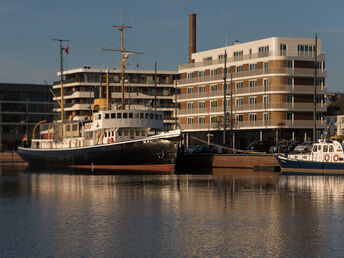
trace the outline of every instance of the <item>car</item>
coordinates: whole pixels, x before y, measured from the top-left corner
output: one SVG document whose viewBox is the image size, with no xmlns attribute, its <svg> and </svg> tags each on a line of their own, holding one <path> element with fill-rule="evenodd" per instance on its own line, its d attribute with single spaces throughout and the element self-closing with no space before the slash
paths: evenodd
<svg viewBox="0 0 344 258">
<path fill-rule="evenodd" d="M 294 149 L 297 144 L 296 142 L 290 141 L 282 141 L 284 142 L 280 142 L 275 145 L 272 150 L 272 153 L 288 153 L 294 150 Z"/>
<path fill-rule="evenodd" d="M 269 152 L 270 147 L 273 145 L 273 142 L 269 141 L 257 141 L 257 140 L 252 142 L 245 148 L 248 150 L 258 152 Z"/>
<path fill-rule="evenodd" d="M 312 146 L 312 142 L 308 141 L 307 142 L 303 142 L 295 147 L 294 150 L 294 152 L 297 152 L 302 153 L 311 151 Z"/>
</svg>

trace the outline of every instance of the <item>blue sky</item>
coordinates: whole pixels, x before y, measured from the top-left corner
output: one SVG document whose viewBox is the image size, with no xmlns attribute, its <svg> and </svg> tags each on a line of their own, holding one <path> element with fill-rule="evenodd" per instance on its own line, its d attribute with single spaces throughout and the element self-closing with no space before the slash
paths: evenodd
<svg viewBox="0 0 344 258">
<path fill-rule="evenodd" d="M 101 47 L 120 48 L 120 34 L 110 26 L 119 24 L 121 17 L 124 24 L 134 26 L 126 34 L 127 49 L 143 51 L 143 56 L 130 56 L 129 69 L 136 69 L 136 63 L 143 69 L 152 69 L 157 59 L 159 69 L 176 70 L 178 64 L 187 63 L 188 47 L 188 14 L 197 13 L 197 51 L 205 50 L 224 46 L 227 38 L 229 43 L 235 40 L 245 42 L 273 36 L 314 37 L 315 31 L 322 40 L 323 50 L 327 53 L 326 62 L 328 73 L 327 85 L 330 91 L 343 91 L 341 74 L 344 66 L 344 20 L 343 15 L 344 1 L 336 0 L 321 1 L 317 0 L 292 0 L 288 1 L 274 0 L 244 0 L 238 1 L 220 0 L 171 0 L 125 0 L 119 1 L 100 0 L 96 1 L 62 0 L 57 1 L 47 0 L 0 0 L 0 82 L 29 83 L 42 83 L 56 81 L 56 73 L 59 67 L 58 43 L 50 39 L 55 38 L 70 39 L 70 54 L 65 59 L 65 69 L 71 69 L 87 65 L 98 68 L 115 67 L 119 68 L 118 54 L 100 51 Z"/>
</svg>

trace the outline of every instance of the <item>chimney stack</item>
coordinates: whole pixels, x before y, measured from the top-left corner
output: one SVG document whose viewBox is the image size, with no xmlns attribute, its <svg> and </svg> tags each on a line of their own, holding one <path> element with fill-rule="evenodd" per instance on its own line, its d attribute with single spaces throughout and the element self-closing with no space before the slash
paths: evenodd
<svg viewBox="0 0 344 258">
<path fill-rule="evenodd" d="M 194 61 L 191 56 L 193 55 L 191 54 L 196 52 L 196 14 L 189 14 L 189 63 L 194 63 Z"/>
</svg>

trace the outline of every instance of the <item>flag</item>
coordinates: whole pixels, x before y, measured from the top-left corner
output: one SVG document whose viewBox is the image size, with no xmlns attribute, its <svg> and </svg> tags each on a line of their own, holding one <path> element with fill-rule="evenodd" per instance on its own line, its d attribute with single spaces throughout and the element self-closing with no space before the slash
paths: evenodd
<svg viewBox="0 0 344 258">
<path fill-rule="evenodd" d="M 69 53 L 69 45 L 67 45 L 67 47 L 65 49 L 66 54 L 68 55 Z"/>
</svg>

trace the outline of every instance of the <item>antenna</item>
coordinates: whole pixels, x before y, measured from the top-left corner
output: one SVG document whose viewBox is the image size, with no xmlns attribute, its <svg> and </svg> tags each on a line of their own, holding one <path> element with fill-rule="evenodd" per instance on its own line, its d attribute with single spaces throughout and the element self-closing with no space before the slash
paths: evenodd
<svg viewBox="0 0 344 258">
<path fill-rule="evenodd" d="M 63 50 L 65 50 L 62 45 L 62 42 L 69 42 L 69 40 L 59 39 L 51 39 L 54 41 L 59 41 L 60 51 L 60 74 L 61 92 L 61 98 L 60 102 L 61 110 L 61 120 L 63 123 L 64 119 L 64 107 L 63 92 L 64 94 L 63 85 Z"/>
<path fill-rule="evenodd" d="M 121 101 L 122 107 L 120 108 L 124 109 L 125 107 L 125 99 L 124 95 L 125 91 L 124 84 L 124 73 L 125 67 L 124 65 L 129 56 L 129 54 L 144 54 L 143 52 L 131 51 L 124 50 L 123 40 L 124 38 L 124 29 L 132 28 L 131 26 L 127 26 L 122 24 L 118 26 L 114 25 L 111 27 L 119 29 L 117 30 L 121 32 L 121 49 L 107 49 L 103 48 L 100 50 L 105 51 L 111 51 L 120 52 L 121 54 L 121 87 L 122 97 Z"/>
</svg>

